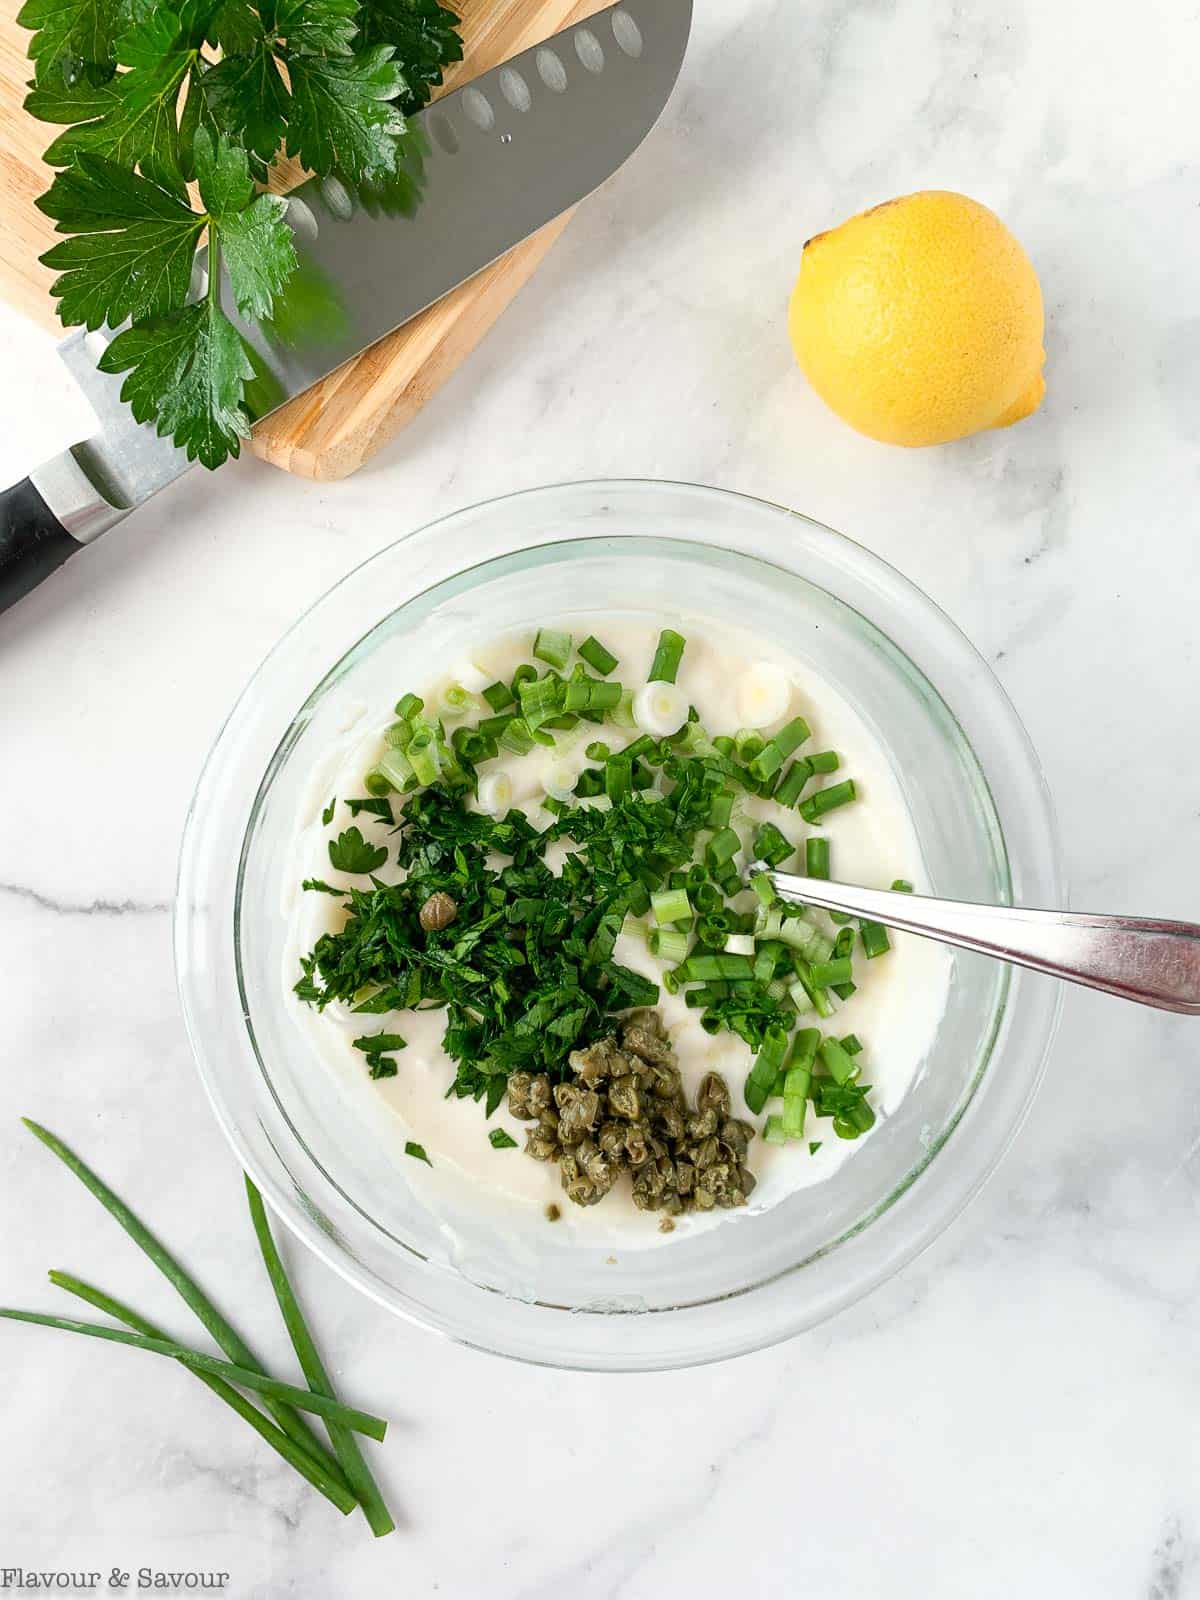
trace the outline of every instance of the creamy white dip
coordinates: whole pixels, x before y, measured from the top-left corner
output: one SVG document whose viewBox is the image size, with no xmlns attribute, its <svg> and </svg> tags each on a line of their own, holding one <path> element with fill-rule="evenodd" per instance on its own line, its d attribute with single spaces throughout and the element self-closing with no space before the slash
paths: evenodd
<svg viewBox="0 0 1200 1600">
<path fill-rule="evenodd" d="M 762 1211 L 795 1191 L 820 1182 L 855 1153 L 862 1141 L 841 1140 L 810 1108 L 805 1139 L 781 1146 L 753 1140 L 748 1162 L 758 1181 L 749 1207 L 678 1217 L 675 1233 L 660 1234 L 657 1217 L 634 1208 L 626 1177 L 599 1205 L 582 1209 L 565 1201 L 556 1165 L 538 1163 L 520 1149 L 494 1149 L 487 1130 L 503 1126 L 522 1147 L 526 1125 L 509 1116 L 503 1104 L 486 1123 L 482 1103 L 445 1097 L 456 1068 L 440 1047 L 445 1015 L 437 1010 L 364 1017 L 335 1002 L 319 1013 L 292 995 L 301 956 L 343 920 L 339 902 L 299 888 L 310 875 L 347 889 L 357 881 L 330 868 L 326 840 L 352 822 L 344 800 L 364 794 L 363 778 L 379 758 L 391 706 L 366 708 L 315 778 L 297 830 L 283 908 L 289 929 L 282 975 L 299 1047 L 309 1053 L 314 1071 L 331 1072 L 367 1119 L 373 1136 L 389 1143 L 408 1183 L 433 1210 L 472 1203 L 505 1227 L 547 1226 L 546 1207 L 557 1204 L 563 1215 L 553 1226 L 593 1244 L 650 1245 Z M 915 833 L 888 758 L 859 715 L 810 663 L 786 658 L 743 632 L 705 620 L 670 618 L 688 642 L 677 681 L 710 734 L 736 732 L 766 663 L 781 667 L 791 687 L 788 705 L 763 731 L 766 738 L 792 716 L 803 715 L 814 733 L 800 754 L 832 748 L 841 756 L 840 772 L 813 785 L 854 778 L 859 798 L 825 818 L 834 878 L 882 888 L 903 877 L 921 889 L 926 875 Z M 862 1079 L 874 1086 L 870 1099 L 881 1123 L 895 1110 L 920 1070 L 944 1013 L 952 964 L 948 951 L 928 941 L 893 934 L 891 951 L 871 961 L 855 954 L 856 992 L 822 1028 L 839 1036 L 855 1032 L 864 1044 Z M 638 735 L 605 723 L 603 730 L 585 721 L 548 749 L 520 757 L 502 754 L 485 769 L 508 775 L 513 801 L 541 828 L 552 820 L 539 803 L 548 789 L 563 795 L 588 763 L 584 747 L 598 737 L 615 750 Z M 740 1037 L 727 1033 L 710 1038 L 682 998 L 661 990 L 659 1005 L 690 1097 L 710 1069 L 726 1076 L 736 1113 L 762 1127 L 766 1116 L 751 1117 L 741 1097 L 752 1054 Z M 612 676 L 631 689 L 645 683 L 659 630 L 643 618 L 590 613 L 554 619 L 577 640 L 594 633 L 620 660 Z M 413 689 L 433 712 L 452 681 L 476 690 L 496 680 L 509 681 L 519 662 L 530 660 L 531 637 L 523 632 L 495 639 L 425 684 L 398 684 L 396 694 Z M 352 1039 L 374 1031 L 400 1032 L 406 1040 L 395 1077 L 373 1081 Z M 798 843 L 811 831 L 795 812 L 747 795 L 735 808 L 733 824 L 747 840 L 757 819 L 768 818 Z M 614 959 L 656 981 L 663 969 L 645 946 L 646 921 L 629 918 L 617 942 Z M 388 825 L 364 813 L 356 820 L 369 840 L 389 842 Z M 409 1139 L 425 1148 L 431 1168 L 403 1153 Z M 327 827 L 320 813 L 334 795 L 337 813 Z"/>
</svg>

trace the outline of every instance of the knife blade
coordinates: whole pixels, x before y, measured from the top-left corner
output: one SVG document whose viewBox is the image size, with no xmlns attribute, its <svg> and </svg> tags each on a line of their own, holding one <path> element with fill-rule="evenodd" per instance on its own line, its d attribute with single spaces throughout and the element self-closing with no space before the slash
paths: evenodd
<svg viewBox="0 0 1200 1600">
<path fill-rule="evenodd" d="M 255 351 L 258 375 L 248 387 L 247 408 L 256 421 L 410 319 L 600 186 L 640 145 L 664 109 L 682 66 L 694 0 L 621 0 L 588 20 L 569 27 L 444 97 L 410 120 L 401 175 L 386 189 L 353 189 L 337 178 L 311 179 L 286 196 L 286 213 L 297 251 L 296 293 L 266 333 L 231 318 Z M 97 431 L 0 493 L 0 611 L 191 467 L 185 453 L 147 424 L 137 424 L 120 396 L 121 378 L 100 372 L 96 364 L 116 330 L 75 331 L 60 344 L 60 355 L 97 416 Z M 206 264 L 200 255 L 192 286 L 202 293 Z"/>
</svg>

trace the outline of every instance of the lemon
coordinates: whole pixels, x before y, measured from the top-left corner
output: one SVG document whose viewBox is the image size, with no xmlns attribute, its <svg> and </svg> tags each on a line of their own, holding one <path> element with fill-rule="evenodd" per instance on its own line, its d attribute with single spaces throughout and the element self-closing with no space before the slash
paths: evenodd
<svg viewBox="0 0 1200 1600">
<path fill-rule="evenodd" d="M 1035 411 L 1044 396 L 1043 302 L 1036 272 L 1018 241 L 992 211 L 963 194 L 925 190 L 878 205 L 807 241 L 789 311 L 789 329 L 797 360 L 818 394 L 838 416 L 871 438 L 906 446 L 933 445 L 1018 421 Z"/>
</svg>

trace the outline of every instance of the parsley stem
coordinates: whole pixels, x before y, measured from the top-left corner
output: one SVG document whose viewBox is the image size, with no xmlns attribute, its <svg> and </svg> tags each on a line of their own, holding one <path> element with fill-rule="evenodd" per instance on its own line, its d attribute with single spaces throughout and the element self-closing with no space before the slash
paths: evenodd
<svg viewBox="0 0 1200 1600">
<path fill-rule="evenodd" d="M 297 1357 L 310 1390 L 334 1401 L 338 1397 L 322 1362 L 274 1241 L 262 1196 L 247 1174 L 245 1182 L 250 1214 L 264 1263 Z M 346 1478 L 352 1487 L 374 1535 L 379 1538 L 393 1531 L 395 1525 L 353 1432 L 348 1428 L 330 1419 L 326 1421 L 331 1441 Z"/>
<path fill-rule="evenodd" d="M 154 1338 L 122 1329 L 0 1306 L 0 1318 L 49 1327 L 124 1344 L 174 1359 L 189 1367 L 223 1379 L 242 1388 L 249 1388 L 288 1405 L 339 1421 L 345 1425 L 378 1440 L 385 1438 L 387 1425 L 382 1418 L 270 1377 L 259 1371 L 226 1362 L 168 1339 Z"/>
<path fill-rule="evenodd" d="M 23 1119 L 27 1128 L 85 1185 L 166 1277 L 202 1323 L 217 1344 L 238 1367 L 263 1371 L 257 1356 L 189 1274 L 159 1240 L 89 1166 L 51 1132 L 30 1119 Z M 283 1431 L 307 1453 L 336 1471 L 336 1464 L 303 1419 L 298 1416 L 292 1406 L 276 1394 L 268 1393 L 267 1407 Z"/>
<path fill-rule="evenodd" d="M 194 1375 L 257 1431 L 266 1442 L 314 1487 L 344 1514 L 350 1514 L 358 1503 L 339 1475 L 327 1470 L 323 1464 L 298 1446 L 235 1388 L 223 1379 L 192 1367 Z M 165 1331 L 117 1299 L 67 1273 L 52 1269 L 48 1275 L 51 1282 L 148 1338 L 167 1340 Z"/>
</svg>

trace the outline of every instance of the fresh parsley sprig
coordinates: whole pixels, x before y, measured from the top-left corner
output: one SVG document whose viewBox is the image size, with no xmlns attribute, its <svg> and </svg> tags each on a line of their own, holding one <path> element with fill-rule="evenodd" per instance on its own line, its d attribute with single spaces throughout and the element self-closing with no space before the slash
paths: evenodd
<svg viewBox="0 0 1200 1600">
<path fill-rule="evenodd" d="M 261 364 L 222 308 L 222 264 L 240 317 L 267 329 L 283 323 L 297 260 L 282 201 L 257 191 L 280 153 L 296 157 L 312 172 L 376 190 L 393 180 L 408 184 L 405 116 L 426 103 L 445 66 L 462 55 L 457 16 L 434 0 L 183 0 L 171 7 L 146 0 L 27 0 L 17 19 L 34 33 L 28 51 L 36 73 L 25 106 L 34 117 L 64 127 L 45 152 L 48 164 L 62 169 L 38 203 L 66 237 L 41 258 L 60 273 L 52 288 L 65 326 L 126 328 L 109 344 L 101 369 L 127 375 L 121 393 L 133 411 L 210 468 L 237 453 L 249 430 L 251 385 L 261 376 Z M 207 245 L 207 285 L 194 290 L 194 257 Z M 201 207 L 193 205 L 186 185 L 195 182 Z"/>
</svg>

